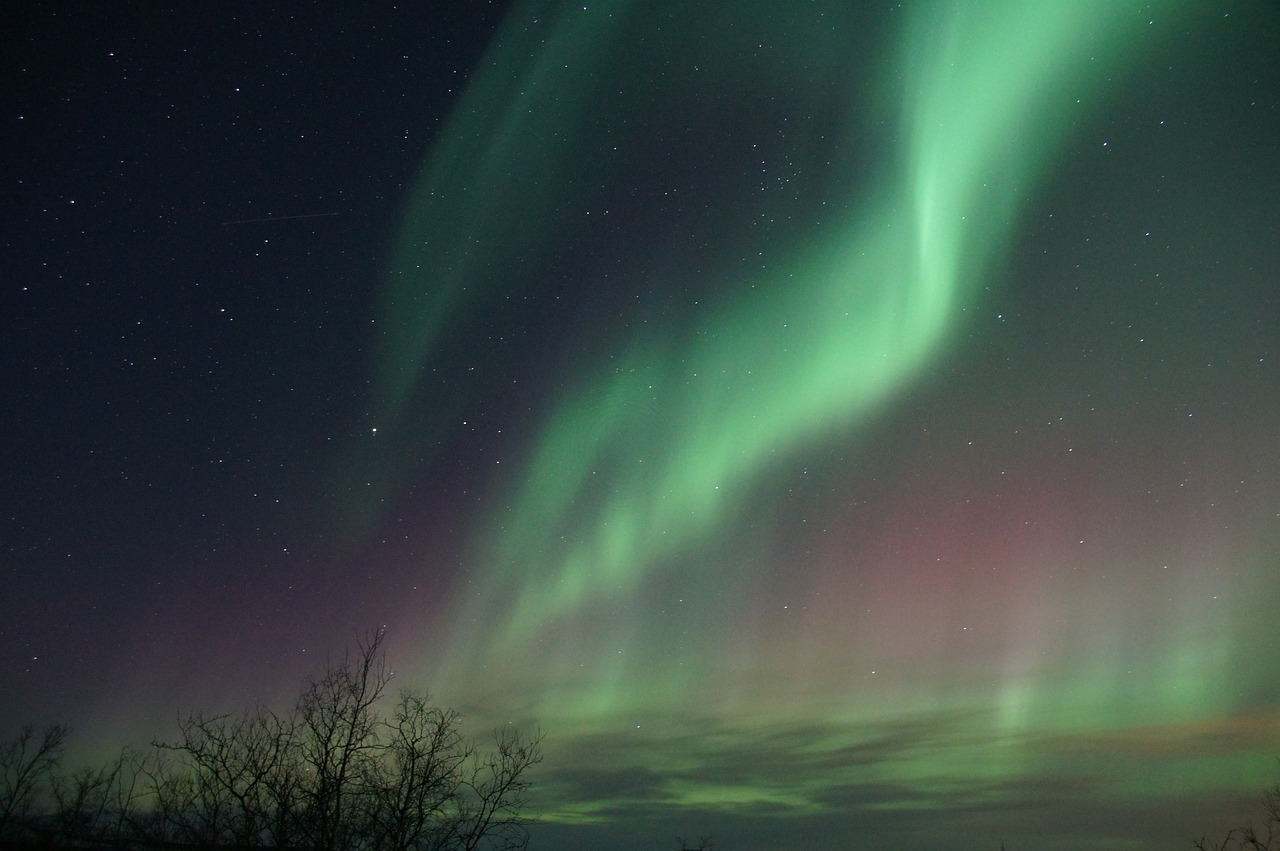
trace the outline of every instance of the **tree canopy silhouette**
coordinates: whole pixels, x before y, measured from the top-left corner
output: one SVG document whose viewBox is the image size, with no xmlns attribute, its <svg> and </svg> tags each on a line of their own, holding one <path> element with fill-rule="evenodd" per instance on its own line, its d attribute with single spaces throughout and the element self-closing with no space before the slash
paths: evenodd
<svg viewBox="0 0 1280 851">
<path fill-rule="evenodd" d="M 156 742 L 146 755 L 125 748 L 109 765 L 64 776 L 56 772 L 67 730 L 56 724 L 39 736 L 31 726 L 0 748 L 0 841 L 64 845 L 94 842 L 163 844 L 196 847 L 306 848 L 321 851 L 464 851 L 526 848 L 528 840 L 526 809 L 530 770 L 542 760 L 541 735 L 504 727 L 486 744 L 464 735 L 458 712 L 433 704 L 426 694 L 407 688 L 388 695 L 392 677 L 384 656 L 384 632 L 371 633 L 303 686 L 293 706 L 281 713 L 260 704 L 236 714 L 191 714 L 180 723 L 176 740 Z"/>
</svg>

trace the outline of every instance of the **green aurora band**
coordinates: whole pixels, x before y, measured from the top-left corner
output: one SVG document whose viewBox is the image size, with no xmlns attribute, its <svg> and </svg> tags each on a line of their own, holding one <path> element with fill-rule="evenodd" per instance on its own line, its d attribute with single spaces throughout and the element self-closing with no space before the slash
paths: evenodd
<svg viewBox="0 0 1280 851">
<path fill-rule="evenodd" d="M 522 264 L 572 237 L 599 190 L 642 156 L 630 142 L 665 106 L 638 81 L 666 66 L 698 66 L 702 91 L 781 93 L 844 85 L 849 96 L 842 140 L 825 140 L 826 150 L 859 152 L 828 167 L 823 178 L 849 192 L 836 203 L 794 200 L 791 209 L 812 221 L 754 265 L 724 262 L 717 293 L 698 306 L 694 332 L 652 323 L 617 340 L 613 354 L 582 369 L 541 418 L 523 461 L 503 479 L 473 535 L 473 574 L 434 667 L 438 691 L 506 705 L 474 677 L 521 698 L 511 715 L 568 720 L 581 736 L 662 717 L 697 702 L 699 715 L 761 719 L 794 716 L 824 719 L 802 751 L 814 760 L 812 779 L 773 784 L 751 777 L 721 787 L 672 783 L 669 801 L 691 806 L 766 803 L 800 812 L 816 808 L 804 784 L 830 784 L 816 757 L 847 735 L 839 728 L 910 710 L 924 714 L 985 706 L 1001 739 L 959 734 L 940 746 L 950 767 L 971 777 L 1006 776 L 1028 759 L 1009 738 L 1033 727 L 1087 730 L 1156 722 L 1150 711 L 1121 699 L 1104 653 L 1058 665 L 1054 678 L 1035 675 L 1039 603 L 1026 591 L 1026 635 L 1013 629 L 994 673 L 967 689 L 945 681 L 946 660 L 872 691 L 835 658 L 832 637 L 869 642 L 874 624 L 791 632 L 785 650 L 764 647 L 775 624 L 740 619 L 731 601 L 781 584 L 749 517 L 771 511 L 762 481 L 801 467 L 815 446 L 849 443 L 949 348 L 998 274 L 1003 251 L 1018 232 L 1020 211 L 1076 125 L 1105 101 L 1105 81 L 1144 51 L 1151 3 L 1110 0 L 920 4 L 893 25 L 900 37 L 869 94 L 849 63 L 851 14 L 842 3 L 819 3 L 797 15 L 788 3 L 733 2 L 670 6 L 663 3 L 523 4 L 514 9 L 428 159 L 413 196 L 387 303 L 381 423 L 423 432 L 424 446 L 450 425 L 414 421 L 423 375 L 459 317 L 514 287 Z M 1236 650 L 1196 631 L 1169 631 L 1160 669 L 1147 684 L 1164 719 L 1190 723 L 1217 710 L 1218 666 Z M 915 750 L 879 779 L 938 785 L 937 757 Z M 826 624 L 857 621 L 831 594 Z M 650 743 L 654 764 L 682 759 L 679 748 Z M 749 241 L 748 222 L 727 225 L 729 243 Z M 559 818 L 591 820 L 591 812 L 565 810 Z M 902 653 L 941 654 L 937 642 Z M 772 50 L 752 54 L 749 47 L 767 38 Z M 696 747 L 717 748 L 709 731 Z"/>
</svg>

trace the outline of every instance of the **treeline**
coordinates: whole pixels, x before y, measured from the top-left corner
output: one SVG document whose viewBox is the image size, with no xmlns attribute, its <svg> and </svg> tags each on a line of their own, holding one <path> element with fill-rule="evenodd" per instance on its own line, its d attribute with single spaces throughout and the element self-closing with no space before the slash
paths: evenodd
<svg viewBox="0 0 1280 851">
<path fill-rule="evenodd" d="M 482 848 L 519 849 L 527 846 L 529 820 L 524 814 L 530 769 L 541 761 L 541 735 L 503 729 L 484 745 L 462 734 L 458 712 L 431 704 L 425 695 L 408 689 L 388 696 L 389 675 L 380 632 L 359 641 L 358 650 L 304 685 L 293 707 L 282 715 L 262 705 L 230 715 L 192 715 L 182 722 L 176 742 L 155 742 L 147 752 L 126 748 L 107 765 L 64 772 L 61 763 L 68 730 L 57 724 L 40 731 L 28 726 L 0 746 L 0 844 L 66 847 L 101 845 L 298 848 L 326 851 L 456 851 Z"/>
</svg>

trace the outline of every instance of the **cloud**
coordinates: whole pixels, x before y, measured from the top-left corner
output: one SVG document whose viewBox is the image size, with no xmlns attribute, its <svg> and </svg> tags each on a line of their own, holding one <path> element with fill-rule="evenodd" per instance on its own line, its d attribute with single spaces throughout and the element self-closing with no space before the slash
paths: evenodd
<svg viewBox="0 0 1280 851">
<path fill-rule="evenodd" d="M 1166 847 L 1197 837 L 1219 812 L 1247 815 L 1250 794 L 1242 788 L 1217 790 L 1197 759 L 1254 753 L 1277 740 L 1275 715 L 1252 715 L 1189 723 L 1054 736 L 1002 735 L 992 715 L 968 709 L 913 715 L 881 723 L 732 723 L 697 717 L 672 718 L 614 734 L 596 733 L 561 742 L 556 767 L 543 775 L 537 791 L 545 836 L 572 836 L 567 845 L 625 849 L 661 847 L 673 836 L 713 835 L 723 847 L 791 847 L 797 835 L 823 847 L 842 847 L 853 837 L 867 845 L 987 849 L 1034 838 L 1040 849 L 1079 849 L 1101 835 L 1113 836 L 1134 849 Z M 629 825 L 627 836 L 615 834 L 610 825 Z"/>
<path fill-rule="evenodd" d="M 1139 726 L 1105 731 L 1082 736 L 1059 736 L 1050 741 L 1064 751 L 1101 753 L 1111 756 L 1121 754 L 1129 757 L 1192 760 L 1271 751 L 1280 753 L 1280 711 L 1271 710 L 1252 713 L 1156 725 Z"/>
</svg>

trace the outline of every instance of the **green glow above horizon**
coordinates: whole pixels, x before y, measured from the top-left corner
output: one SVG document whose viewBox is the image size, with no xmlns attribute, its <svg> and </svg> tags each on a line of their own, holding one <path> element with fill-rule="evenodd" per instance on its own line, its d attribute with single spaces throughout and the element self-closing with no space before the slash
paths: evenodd
<svg viewBox="0 0 1280 851">
<path fill-rule="evenodd" d="M 608 358 L 584 359 L 543 411 L 471 536 L 472 575 L 434 668 L 443 689 L 495 701 L 474 678 L 504 682 L 522 714 L 562 719 L 579 735 L 659 721 L 696 700 L 695 717 L 819 720 L 838 732 L 895 716 L 982 714 L 969 736 L 899 758 L 885 780 L 941 785 L 939 762 L 972 761 L 975 776 L 1015 776 L 1044 755 L 1022 744 L 1054 732 L 1087 740 L 1106 730 L 1211 717 L 1231 704 L 1221 688 L 1237 649 L 1223 624 L 1169 622 L 1132 637 L 1113 626 L 1126 615 L 1095 604 L 1085 576 L 1093 567 L 1048 531 L 1034 543 L 1034 563 L 1008 564 L 997 622 L 970 650 L 944 631 L 951 612 L 988 606 L 981 590 L 937 591 L 947 576 L 916 577 L 900 564 L 862 554 L 796 554 L 781 565 L 754 547 L 768 536 L 771 507 L 816 447 L 845 446 L 856 459 L 861 434 L 912 390 L 925 368 L 945 358 L 1001 278 L 1003 253 L 1019 232 L 1021 211 L 1079 124 L 1106 102 L 1106 82 L 1145 50 L 1146 3 L 1119 2 L 925 4 L 897 23 L 899 39 L 869 87 L 851 77 L 844 140 L 823 139 L 824 150 L 858 152 L 827 172 L 848 193 L 836 203 L 788 200 L 787 213 L 813 220 L 782 245 L 763 246 L 760 260 L 701 271 L 717 280 L 711 296 L 670 325 L 640 324 L 611 339 Z M 518 6 L 418 181 L 393 278 L 383 379 L 384 420 L 408 417 L 419 377 L 453 322 L 497 294 L 520 290 L 519 265 L 577 233 L 569 210 L 586 207 L 634 161 L 593 161 L 601 139 L 614 132 L 639 134 L 660 107 L 642 88 L 619 88 L 615 58 L 647 33 L 640 5 Z M 659 58 L 705 61 L 707 91 L 822 86 L 848 68 L 838 3 L 824 8 L 837 22 L 778 21 L 762 3 L 713 5 L 689 12 Z M 672 783 L 668 803 L 811 807 L 811 798 L 761 786 Z M 819 589 L 803 624 L 743 603 L 785 573 L 798 588 Z M 1172 617 L 1195 604 L 1199 590 L 1185 587 L 1157 604 Z M 766 31 L 774 53 L 736 64 L 730 58 Z M 750 229 L 725 211 L 724 242 L 750 245 Z M 870 601 L 898 607 L 905 625 L 878 618 Z M 1134 675 L 1129 657 L 1137 651 L 1158 661 Z M 754 23 L 737 32 L 722 26 L 737 14 Z M 560 816 L 591 821 L 590 806 Z M 607 286 L 642 285 L 622 275 Z"/>
</svg>

